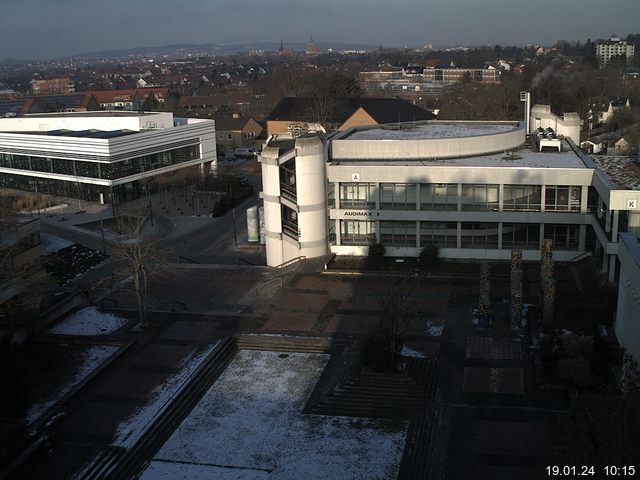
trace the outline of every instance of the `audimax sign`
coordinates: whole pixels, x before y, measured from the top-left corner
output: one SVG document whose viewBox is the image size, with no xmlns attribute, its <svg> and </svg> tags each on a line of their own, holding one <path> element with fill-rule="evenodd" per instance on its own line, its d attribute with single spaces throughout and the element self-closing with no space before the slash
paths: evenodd
<svg viewBox="0 0 640 480">
<path fill-rule="evenodd" d="M 353 217 L 366 218 L 378 216 L 380 214 L 376 211 L 359 210 L 357 211 L 346 211 L 343 213 L 344 217 Z"/>
</svg>

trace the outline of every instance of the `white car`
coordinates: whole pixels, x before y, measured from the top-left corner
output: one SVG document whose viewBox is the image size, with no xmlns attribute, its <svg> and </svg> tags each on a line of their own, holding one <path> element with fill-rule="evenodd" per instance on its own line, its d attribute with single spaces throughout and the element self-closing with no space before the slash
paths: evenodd
<svg viewBox="0 0 640 480">
<path fill-rule="evenodd" d="M 255 147 L 242 147 L 234 149 L 234 153 L 235 157 L 242 158 L 252 157 L 257 155 L 257 153 Z"/>
</svg>

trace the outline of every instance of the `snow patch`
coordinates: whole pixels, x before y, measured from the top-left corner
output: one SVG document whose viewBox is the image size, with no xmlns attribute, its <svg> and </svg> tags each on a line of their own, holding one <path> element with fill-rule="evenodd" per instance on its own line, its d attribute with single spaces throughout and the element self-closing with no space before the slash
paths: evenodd
<svg viewBox="0 0 640 480">
<path fill-rule="evenodd" d="M 108 313 L 101 312 L 97 307 L 87 307 L 77 311 L 49 329 L 48 334 L 67 335 L 89 336 L 106 335 L 114 332 L 122 327 L 127 323 L 127 319 Z"/>
<path fill-rule="evenodd" d="M 414 350 L 404 345 L 401 354 L 401 356 L 406 357 L 423 358 L 427 358 L 427 356 L 423 353 Z"/>
<path fill-rule="evenodd" d="M 141 407 L 132 415 L 118 426 L 113 445 L 128 448 L 132 448 L 151 425 L 166 409 L 175 397 L 189 381 L 198 368 L 220 342 L 208 346 L 203 350 L 185 360 L 180 367 L 180 371 L 174 375 L 154 390 L 146 404 Z"/>
<path fill-rule="evenodd" d="M 282 480 L 371 479 L 396 479 L 401 461 L 408 423 L 360 418 L 303 415 L 301 411 L 331 356 L 324 354 L 267 352 L 242 350 L 163 446 L 141 478 L 147 480 L 158 478 L 185 479 L 189 478 L 256 479 L 267 478 L 262 472 L 270 472 L 268 478 Z M 227 477 L 217 470 L 207 470 L 213 467 L 233 467 L 235 476 Z"/>
</svg>

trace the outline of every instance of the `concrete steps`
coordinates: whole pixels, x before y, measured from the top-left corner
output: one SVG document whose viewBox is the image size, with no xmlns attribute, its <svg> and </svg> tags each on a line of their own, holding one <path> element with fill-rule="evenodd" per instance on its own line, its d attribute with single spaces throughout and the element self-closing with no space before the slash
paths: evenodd
<svg viewBox="0 0 640 480">
<path fill-rule="evenodd" d="M 305 411 L 307 413 L 336 416 L 371 417 L 376 418 L 399 419 L 412 419 L 428 408 L 433 400 L 437 386 L 437 366 L 434 362 L 424 359 L 408 359 L 406 372 L 399 374 L 388 374 L 369 372 L 360 372 L 351 377 L 344 380 L 313 405 L 308 405 Z"/>
<path fill-rule="evenodd" d="M 160 415 L 140 439 L 135 446 L 128 450 L 114 451 L 115 447 L 111 447 L 97 456 L 93 461 L 74 476 L 74 480 L 113 479 L 132 478 L 139 474 L 145 463 L 153 456 L 200 400 L 204 394 L 226 368 L 237 352 L 237 347 L 233 338 L 227 338 L 209 356 L 199 368 L 187 386 L 177 394 L 170 406 Z"/>
</svg>

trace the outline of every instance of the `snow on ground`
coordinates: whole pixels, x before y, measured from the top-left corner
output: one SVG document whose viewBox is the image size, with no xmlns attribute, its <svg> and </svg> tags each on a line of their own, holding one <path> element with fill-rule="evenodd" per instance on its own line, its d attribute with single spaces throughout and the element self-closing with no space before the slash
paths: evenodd
<svg viewBox="0 0 640 480">
<path fill-rule="evenodd" d="M 179 372 L 174 375 L 154 390 L 146 404 L 138 409 L 134 414 L 118 426 L 115 439 L 112 445 L 128 448 L 132 448 L 158 416 L 166 409 L 177 394 L 187 383 L 198 368 L 212 351 L 216 348 L 219 342 L 216 342 L 194 355 L 186 359 L 179 368 Z"/>
<path fill-rule="evenodd" d="M 40 236 L 43 248 L 43 255 L 48 255 L 67 247 L 73 244 L 73 242 L 67 240 L 50 234 L 43 233 L 41 232 Z"/>
<path fill-rule="evenodd" d="M 182 479 L 201 478 L 211 472 L 210 478 L 261 479 L 265 478 L 282 480 L 313 479 L 396 479 L 404 447 L 407 427 L 406 422 L 301 414 L 303 407 L 330 358 L 325 354 L 287 353 L 242 350 L 160 450 L 141 478 L 147 480 L 162 478 Z M 212 467 L 233 468 L 237 477 L 222 476 L 207 470 Z"/>
<path fill-rule="evenodd" d="M 108 313 L 101 312 L 97 307 L 86 307 L 72 314 L 51 328 L 48 333 L 52 334 L 67 335 L 92 336 L 99 335 L 106 335 L 114 332 L 123 326 L 127 323 L 127 319 Z"/>
<path fill-rule="evenodd" d="M 60 399 L 69 392 L 94 370 L 100 366 L 109 357 L 118 350 L 117 346 L 95 345 L 87 348 L 81 355 L 77 364 L 77 370 L 69 381 L 55 389 L 51 391 L 51 395 L 44 401 L 35 404 L 30 407 L 25 415 L 25 419 L 30 423 L 38 419 L 45 411 L 56 403 Z"/>
<path fill-rule="evenodd" d="M 516 129 L 516 125 L 502 124 L 432 124 L 416 125 L 415 128 L 403 128 L 402 130 L 387 128 L 379 128 L 357 131 L 347 137 L 350 140 L 390 140 L 452 138 L 487 135 L 491 134 L 508 132 Z"/>
<path fill-rule="evenodd" d="M 401 352 L 401 356 L 405 357 L 426 358 L 428 357 L 424 354 L 420 352 L 414 350 L 410 348 L 405 345 L 402 350 Z"/>
<path fill-rule="evenodd" d="M 426 323 L 426 333 L 431 336 L 442 336 L 444 329 L 444 320 L 438 320 L 434 321 L 428 320 Z"/>
<path fill-rule="evenodd" d="M 196 464 L 167 462 L 154 460 L 150 464 L 141 480 L 157 479 L 175 480 L 179 479 L 198 480 L 267 480 L 270 478 L 268 471 L 258 470 L 252 470 Z"/>
</svg>

